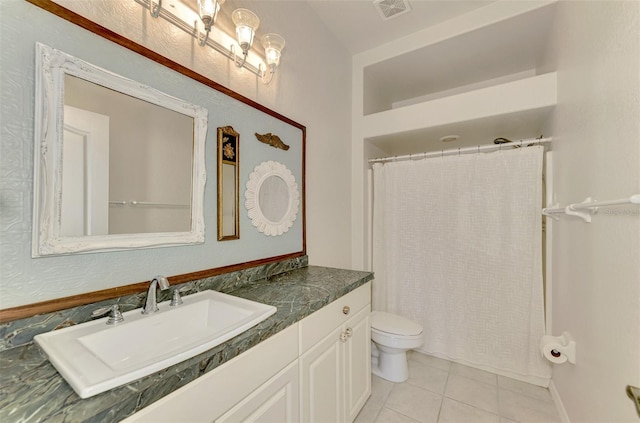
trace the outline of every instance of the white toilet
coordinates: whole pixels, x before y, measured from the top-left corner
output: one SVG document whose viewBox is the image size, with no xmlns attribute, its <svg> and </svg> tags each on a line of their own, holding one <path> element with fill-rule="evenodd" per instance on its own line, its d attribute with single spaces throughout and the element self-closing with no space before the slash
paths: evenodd
<svg viewBox="0 0 640 423">
<path fill-rule="evenodd" d="M 372 361 L 372 373 L 387 380 L 394 382 L 405 382 L 408 378 L 407 351 L 421 346 L 423 342 L 423 327 L 417 323 L 398 315 L 374 310 L 371 315 Z"/>
</svg>

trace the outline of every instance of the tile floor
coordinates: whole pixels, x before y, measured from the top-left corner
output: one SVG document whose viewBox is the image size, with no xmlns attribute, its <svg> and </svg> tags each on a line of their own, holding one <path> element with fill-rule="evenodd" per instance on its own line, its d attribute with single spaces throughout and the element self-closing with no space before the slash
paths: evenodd
<svg viewBox="0 0 640 423">
<path fill-rule="evenodd" d="M 393 383 L 372 375 L 372 392 L 371 396 L 357 417 L 354 423 L 515 423 L 559 423 L 561 420 L 554 403 L 547 389 L 412 351 L 409 356 L 409 379 L 403 383 Z"/>
</svg>

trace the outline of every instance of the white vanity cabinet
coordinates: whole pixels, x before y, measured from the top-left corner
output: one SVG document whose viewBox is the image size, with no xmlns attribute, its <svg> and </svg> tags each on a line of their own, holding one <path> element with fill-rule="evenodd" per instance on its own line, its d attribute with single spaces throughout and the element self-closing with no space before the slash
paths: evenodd
<svg viewBox="0 0 640 423">
<path fill-rule="evenodd" d="M 369 282 L 299 322 L 300 340 L 301 422 L 331 423 L 352 422 L 370 395 L 371 389 L 370 356 L 370 283 Z"/>
<path fill-rule="evenodd" d="M 284 423 L 333 423 L 352 422 L 370 395 L 371 389 L 370 356 L 370 283 L 365 284 L 199 378 L 125 419 L 125 423 L 200 422 L 237 423 L 242 422 Z"/>
</svg>

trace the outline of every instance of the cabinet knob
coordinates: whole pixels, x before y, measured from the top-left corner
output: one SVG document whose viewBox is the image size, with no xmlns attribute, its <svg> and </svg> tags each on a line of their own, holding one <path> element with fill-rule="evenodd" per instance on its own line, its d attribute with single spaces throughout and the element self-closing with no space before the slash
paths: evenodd
<svg viewBox="0 0 640 423">
<path fill-rule="evenodd" d="M 348 337 L 347 333 L 345 332 L 347 331 L 345 331 L 340 334 L 340 341 L 344 343 L 345 342 L 347 341 Z"/>
<path fill-rule="evenodd" d="M 344 306 L 342 312 L 343 310 L 343 314 L 348 315 L 350 312 L 350 307 L 348 306 Z"/>
<path fill-rule="evenodd" d="M 345 333 L 347 337 L 351 337 L 353 333 L 352 327 L 351 329 L 350 327 L 345 330 Z"/>
</svg>

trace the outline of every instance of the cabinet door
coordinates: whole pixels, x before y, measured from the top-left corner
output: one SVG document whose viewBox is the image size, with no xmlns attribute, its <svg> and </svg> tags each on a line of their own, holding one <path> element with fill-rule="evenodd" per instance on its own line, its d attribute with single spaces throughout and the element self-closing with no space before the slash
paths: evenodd
<svg viewBox="0 0 640 423">
<path fill-rule="evenodd" d="M 345 351 L 344 356 L 345 370 L 344 368 L 345 396 L 345 422 L 352 422 L 366 402 L 371 392 L 371 354 L 370 350 L 371 346 L 370 335 L 370 307 L 367 306 L 345 324 L 345 330 L 351 334 L 344 346 Z"/>
<path fill-rule="evenodd" d="M 231 423 L 246 422 L 269 423 L 299 423 L 299 408 L 298 361 L 296 360 L 267 382 L 218 419 L 214 421 L 218 423 Z"/>
<path fill-rule="evenodd" d="M 343 343 L 341 336 L 343 329 L 339 327 L 305 353 L 300 359 L 302 392 L 301 405 L 301 420 L 305 423 L 340 423 L 344 422 L 343 365 Z"/>
</svg>

